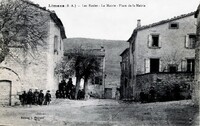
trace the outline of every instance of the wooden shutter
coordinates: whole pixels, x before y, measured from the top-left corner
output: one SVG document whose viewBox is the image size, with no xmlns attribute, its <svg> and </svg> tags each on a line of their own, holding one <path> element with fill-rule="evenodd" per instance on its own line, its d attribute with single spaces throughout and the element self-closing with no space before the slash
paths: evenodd
<svg viewBox="0 0 200 126">
<path fill-rule="evenodd" d="M 150 59 L 145 59 L 144 61 L 145 65 L 144 63 L 145 67 L 145 73 L 149 73 L 150 71 Z"/>
<path fill-rule="evenodd" d="M 187 70 L 187 64 L 186 60 L 182 60 L 181 63 L 181 71 L 184 72 Z"/>
<path fill-rule="evenodd" d="M 185 38 L 185 47 L 188 48 L 190 47 L 189 39 L 189 35 L 186 35 Z"/>
<path fill-rule="evenodd" d="M 148 47 L 152 47 L 152 35 L 148 35 Z"/>
<path fill-rule="evenodd" d="M 159 34 L 158 46 L 161 47 L 162 47 L 162 45 L 161 36 Z"/>
<path fill-rule="evenodd" d="M 178 71 L 182 71 L 182 64 L 179 63 L 178 66 Z"/>
<path fill-rule="evenodd" d="M 159 59 L 159 72 L 162 72 L 162 60 Z"/>
</svg>

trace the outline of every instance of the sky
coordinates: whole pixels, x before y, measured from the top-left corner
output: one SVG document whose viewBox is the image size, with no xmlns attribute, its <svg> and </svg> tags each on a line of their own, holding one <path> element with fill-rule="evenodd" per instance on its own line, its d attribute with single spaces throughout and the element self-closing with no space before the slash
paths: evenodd
<svg viewBox="0 0 200 126">
<path fill-rule="evenodd" d="M 191 12 L 196 11 L 197 7 L 200 2 L 199 0 L 47 0 L 30 0 L 36 3 L 40 5 L 40 6 L 48 8 L 50 10 L 54 10 L 63 23 L 66 33 L 67 38 L 73 38 L 77 37 L 86 38 L 105 39 L 114 40 L 128 40 L 137 24 L 137 20 L 141 18 L 141 25 L 146 25 L 163 20 L 167 19 L 184 14 L 190 13 Z M 65 7 L 55 7 L 55 5 L 60 5 Z"/>
</svg>

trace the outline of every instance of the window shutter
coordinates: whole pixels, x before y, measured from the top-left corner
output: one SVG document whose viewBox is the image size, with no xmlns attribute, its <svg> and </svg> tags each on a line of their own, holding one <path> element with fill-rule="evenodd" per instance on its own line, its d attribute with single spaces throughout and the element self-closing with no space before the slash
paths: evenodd
<svg viewBox="0 0 200 126">
<path fill-rule="evenodd" d="M 187 63 L 186 60 L 182 60 L 181 63 L 181 71 L 184 72 L 188 69 L 186 69 L 187 65 L 186 67 Z"/>
<path fill-rule="evenodd" d="M 182 65 L 180 64 L 178 64 L 178 71 L 182 71 Z"/>
<path fill-rule="evenodd" d="M 162 60 L 159 60 L 159 72 L 162 72 Z"/>
<path fill-rule="evenodd" d="M 152 35 L 148 35 L 148 47 L 152 47 Z"/>
<path fill-rule="evenodd" d="M 188 48 L 189 48 L 189 35 L 186 35 L 185 38 L 185 47 Z"/>
<path fill-rule="evenodd" d="M 149 73 L 150 71 L 150 59 L 145 59 L 144 63 L 145 61 L 145 73 Z"/>
<path fill-rule="evenodd" d="M 165 68 L 165 72 L 169 72 L 169 64 L 167 64 Z"/>
<path fill-rule="evenodd" d="M 159 41 L 158 46 L 161 47 L 162 47 L 162 45 L 161 36 L 159 34 Z"/>
</svg>

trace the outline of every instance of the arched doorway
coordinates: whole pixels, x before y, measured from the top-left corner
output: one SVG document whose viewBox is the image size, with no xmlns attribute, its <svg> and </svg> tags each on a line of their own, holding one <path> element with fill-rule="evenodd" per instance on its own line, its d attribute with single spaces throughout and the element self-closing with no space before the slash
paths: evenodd
<svg viewBox="0 0 200 126">
<path fill-rule="evenodd" d="M 11 105 L 11 90 L 12 82 L 8 80 L 0 80 L 0 105 Z"/>
</svg>

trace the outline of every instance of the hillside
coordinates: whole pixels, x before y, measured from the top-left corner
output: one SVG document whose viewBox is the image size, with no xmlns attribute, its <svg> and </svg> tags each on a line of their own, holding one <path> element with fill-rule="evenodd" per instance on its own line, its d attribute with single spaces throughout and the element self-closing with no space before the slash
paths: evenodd
<svg viewBox="0 0 200 126">
<path fill-rule="evenodd" d="M 106 54 L 105 58 L 106 58 L 105 68 L 106 70 L 105 72 L 107 76 L 105 81 L 106 83 L 106 87 L 108 87 L 110 85 L 119 85 L 120 83 L 121 68 L 120 67 L 121 57 L 119 56 L 128 46 L 128 42 L 119 40 L 103 40 L 97 39 L 79 38 L 69 38 L 65 40 L 64 45 L 64 50 L 66 50 L 79 47 L 82 46 L 83 48 L 94 49 L 100 49 L 102 45 L 103 46 L 105 50 Z"/>
</svg>

